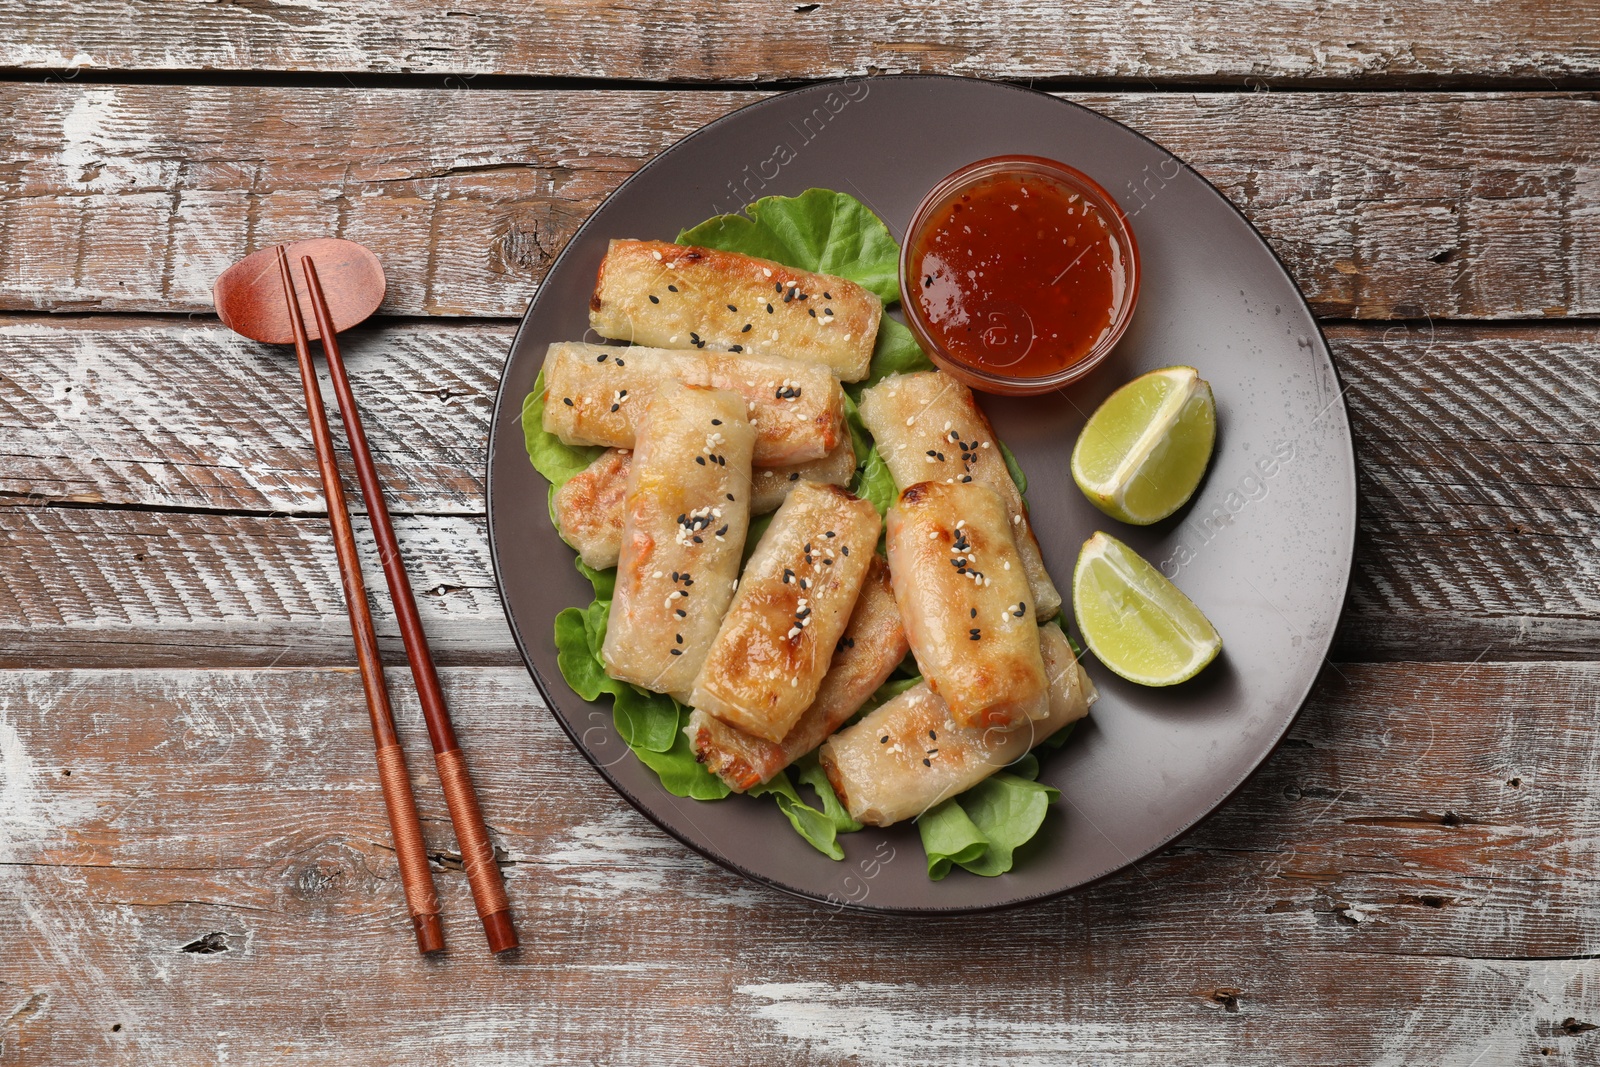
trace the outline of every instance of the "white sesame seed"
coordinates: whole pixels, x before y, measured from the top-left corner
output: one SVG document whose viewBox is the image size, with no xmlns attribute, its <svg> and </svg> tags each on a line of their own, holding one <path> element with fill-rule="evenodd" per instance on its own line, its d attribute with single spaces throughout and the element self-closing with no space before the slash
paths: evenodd
<svg viewBox="0 0 1600 1067">
<path fill-rule="evenodd" d="M 905 423 L 906 426 L 913 426 L 915 419 L 914 415 L 906 418 Z"/>
<path fill-rule="evenodd" d="M 1011 570 L 1011 566 L 1009 561 L 1005 561 L 1003 565 L 1003 569 L 1007 571 Z"/>
<path fill-rule="evenodd" d="M 952 424 L 950 421 L 946 421 L 943 425 L 943 430 L 947 432 L 952 429 Z"/>
<path fill-rule="evenodd" d="M 772 271 L 768 268 L 762 268 L 763 275 L 767 278 L 771 279 L 772 275 Z"/>
<path fill-rule="evenodd" d="M 990 448 L 990 442 L 984 441 L 981 445 L 982 448 L 986 449 Z"/>
<path fill-rule="evenodd" d="M 662 253 L 658 251 L 652 251 L 652 255 L 655 260 L 660 262 L 663 258 Z"/>
<path fill-rule="evenodd" d="M 1019 512 L 1019 514 L 1013 516 L 1012 523 L 1014 525 L 1020 524 L 1022 517 Z"/>
<path fill-rule="evenodd" d="M 660 579 L 664 577 L 664 572 L 660 571 L 654 571 L 653 574 L 653 578 Z"/>
</svg>

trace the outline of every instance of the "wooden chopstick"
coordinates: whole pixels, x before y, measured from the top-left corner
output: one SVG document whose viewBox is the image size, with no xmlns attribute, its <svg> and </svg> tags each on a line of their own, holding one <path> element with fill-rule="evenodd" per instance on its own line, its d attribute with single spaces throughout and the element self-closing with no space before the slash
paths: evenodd
<svg viewBox="0 0 1600 1067">
<path fill-rule="evenodd" d="M 517 947 L 518 942 L 501 873 L 446 702 L 422 624 L 336 338 L 336 333 L 313 260 L 305 255 L 301 264 L 363 495 L 430 738 L 441 783 L 477 910 L 492 952 L 499 953 Z"/>
<path fill-rule="evenodd" d="M 440 910 L 402 749 L 397 735 L 351 525 L 308 338 L 285 251 L 279 245 L 277 257 L 286 298 L 297 359 L 355 646 L 377 751 L 378 770 L 405 895 L 417 938 L 419 951 L 427 954 L 445 948 Z M 330 324 L 319 324 L 326 344 L 332 333 Z"/>
</svg>

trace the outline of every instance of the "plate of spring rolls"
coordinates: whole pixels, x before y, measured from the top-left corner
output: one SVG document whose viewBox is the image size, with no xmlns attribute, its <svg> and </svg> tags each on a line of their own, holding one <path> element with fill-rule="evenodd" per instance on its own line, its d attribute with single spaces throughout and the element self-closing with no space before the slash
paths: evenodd
<svg viewBox="0 0 1600 1067">
<path fill-rule="evenodd" d="M 510 625 L 547 705 L 584 756 L 638 810 L 692 849 L 761 883 L 832 906 L 893 912 L 972 911 L 1013 905 L 1082 887 L 1158 852 L 1217 808 L 1268 757 L 1288 729 L 1324 665 L 1350 574 L 1356 511 L 1353 454 L 1339 380 L 1306 302 L 1264 240 L 1218 191 L 1152 141 L 1087 109 L 1041 93 L 966 79 L 919 76 L 846 80 L 774 96 L 715 121 L 660 155 L 621 185 L 577 231 L 541 283 L 510 349 L 489 436 L 490 546 Z M 898 242 L 921 197 L 945 175 L 974 160 L 1009 153 L 1048 156 L 1085 171 L 1118 198 L 1140 241 L 1143 291 L 1130 328 L 1106 363 L 1082 381 L 1044 397 L 986 397 L 932 367 L 899 316 Z M 1111 522 L 1076 489 L 1068 460 L 1085 418 L 1121 383 L 1178 362 L 1201 367 L 1216 394 L 1218 434 L 1213 465 L 1190 503 L 1163 523 L 1114 531 L 1203 608 L 1225 642 L 1222 656 L 1189 682 L 1143 688 L 1098 667 L 1076 639 L 1070 584 L 1080 545 Z"/>
</svg>

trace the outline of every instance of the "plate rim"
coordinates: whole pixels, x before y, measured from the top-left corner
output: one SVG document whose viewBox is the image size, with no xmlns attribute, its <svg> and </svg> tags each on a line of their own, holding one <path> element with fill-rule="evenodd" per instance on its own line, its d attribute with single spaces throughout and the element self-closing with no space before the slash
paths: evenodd
<svg viewBox="0 0 1600 1067">
<path fill-rule="evenodd" d="M 507 409 L 507 373 L 529 322 L 542 282 L 529 297 L 502 364 L 488 425 L 484 464 L 485 516 L 489 554 L 501 608 L 519 654 L 550 714 L 592 769 L 637 812 L 677 842 L 725 869 L 804 902 L 859 913 L 911 916 L 980 914 L 1017 908 L 1080 893 L 1168 849 L 1192 833 L 1249 784 L 1278 751 L 1301 715 L 1324 671 L 1319 667 L 1294 700 L 1294 708 L 1261 756 L 1239 780 L 1199 810 L 1188 823 L 1139 854 L 1073 885 L 981 904 L 940 906 L 889 905 L 824 898 L 750 869 L 708 845 L 693 841 L 658 817 L 646 801 L 634 795 L 590 753 L 557 708 L 552 689 L 531 656 L 508 599 L 496 537 L 493 505 L 498 428 Z M 859 81 L 926 81 L 974 83 L 1040 97 L 1121 129 L 1168 155 L 1240 219 L 1268 254 L 1305 311 L 1337 390 L 1336 403 L 1347 465 L 1349 526 L 1342 543 L 1347 561 L 1338 585 L 1339 609 L 1317 651 L 1324 668 L 1347 607 L 1360 515 L 1360 495 L 1353 437 L 1342 378 L 1323 329 L 1301 287 L 1275 248 L 1235 203 L 1187 161 L 1142 132 L 1086 106 L 1044 90 L 997 80 L 940 74 L 887 74 L 827 79 L 762 97 L 707 122 L 656 153 L 597 204 L 564 244 L 546 272 L 546 279 L 559 269 L 607 203 L 637 181 L 643 180 L 663 157 L 748 110 L 791 97 Z M 515 403 L 519 430 L 523 397 Z"/>
</svg>

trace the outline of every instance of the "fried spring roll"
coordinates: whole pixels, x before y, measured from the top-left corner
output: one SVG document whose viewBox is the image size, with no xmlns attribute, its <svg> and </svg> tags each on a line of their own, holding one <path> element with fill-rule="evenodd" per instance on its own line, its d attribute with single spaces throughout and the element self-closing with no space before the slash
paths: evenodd
<svg viewBox="0 0 1600 1067">
<path fill-rule="evenodd" d="M 700 710 L 694 711 L 685 730 L 698 759 L 737 793 L 767 781 L 821 743 L 859 709 L 905 657 L 908 647 L 890 584 L 887 562 L 875 553 L 843 637 L 839 641 L 814 701 L 778 744 L 747 734 Z"/>
<path fill-rule="evenodd" d="M 590 305 L 590 325 L 603 337 L 666 348 L 708 348 L 777 356 L 826 366 L 845 382 L 866 377 L 883 309 L 879 296 L 845 279 L 795 269 L 736 253 L 650 241 L 613 240 L 602 264 Z"/>
<path fill-rule="evenodd" d="M 780 742 L 814 701 L 837 645 L 849 620 L 874 553 L 882 522 L 871 504 L 838 487 L 805 483 L 797 487 L 780 507 L 747 564 L 737 592 L 694 685 L 691 704 L 736 728 L 769 741 Z"/>
<path fill-rule="evenodd" d="M 1040 621 L 1052 618 L 1061 605 L 1061 597 L 1048 574 L 1022 498 L 1006 467 L 993 428 L 965 385 L 938 371 L 892 376 L 862 393 L 859 406 L 861 416 L 897 485 L 902 488 L 921 481 L 966 481 L 987 486 L 999 495 L 1007 510 L 1017 548 L 1032 591 L 1033 604 Z"/>
<path fill-rule="evenodd" d="M 750 459 L 756 435 L 745 415 L 745 402 L 734 393 L 663 382 L 641 419 L 638 445 L 631 460 L 624 505 L 622 546 L 602 658 L 609 676 L 686 701 L 733 595 L 748 524 Z"/>
<path fill-rule="evenodd" d="M 1024 755 L 1028 750 L 1086 714 L 1097 695 L 1059 628 L 1051 625 L 1040 629 L 1042 655 L 1050 676 L 1048 716 L 1012 727 L 977 730 L 959 726 L 950 718 L 948 706 L 924 684 L 916 686 L 880 706 L 856 724 L 831 736 L 818 754 L 835 792 L 855 820 L 883 827 L 918 815 L 946 799 L 958 795 Z"/>
<path fill-rule="evenodd" d="M 553 503 L 558 528 L 563 539 L 577 550 L 586 565 L 600 570 L 615 566 L 620 553 L 624 494 L 631 455 L 628 450 L 609 449 L 556 492 Z M 799 483 L 811 482 L 847 486 L 856 470 L 853 446 L 848 437 L 825 458 L 777 468 L 761 468 L 754 471 L 750 513 L 757 515 L 773 512 Z"/>
<path fill-rule="evenodd" d="M 1029 587 L 1013 542 L 1006 510 L 998 495 L 983 485 L 920 482 L 905 489 L 888 512 L 886 545 L 895 593 L 912 651 L 931 689 L 946 701 L 956 722 L 969 727 L 1006 726 L 1047 715 L 1046 679 Z"/>
<path fill-rule="evenodd" d="M 753 473 L 752 514 L 764 514 L 776 510 L 798 484 L 809 482 L 847 487 L 855 474 L 857 460 L 848 432 L 837 448 L 822 459 L 783 466 L 758 468 Z"/>
<path fill-rule="evenodd" d="M 755 463 L 776 466 L 824 458 L 849 436 L 844 419 L 844 397 L 838 382 L 826 368 L 773 357 L 557 342 L 549 347 L 544 366 L 545 396 L 542 426 L 568 443 L 633 449 L 640 408 L 662 381 L 677 380 L 690 385 L 734 391 L 747 401 L 747 414 L 756 427 Z"/>
<path fill-rule="evenodd" d="M 577 550 L 583 562 L 591 568 L 604 569 L 617 565 L 622 540 L 624 501 L 632 452 L 613 448 L 605 451 L 588 467 L 571 478 L 554 494 L 552 505 L 559 532 L 564 541 Z"/>
</svg>

